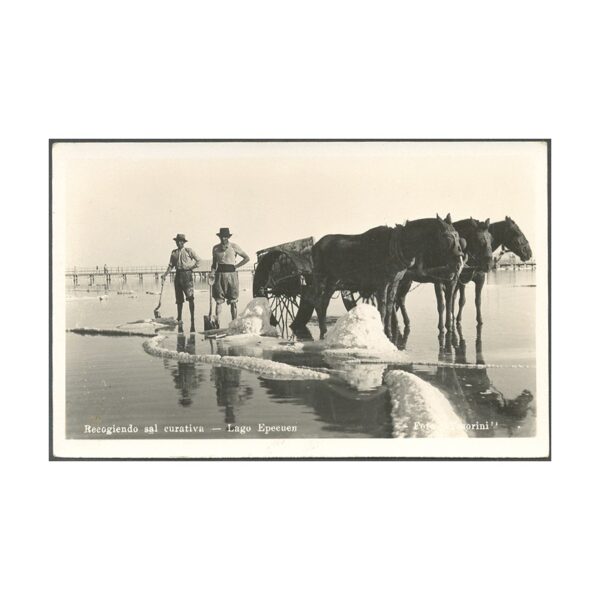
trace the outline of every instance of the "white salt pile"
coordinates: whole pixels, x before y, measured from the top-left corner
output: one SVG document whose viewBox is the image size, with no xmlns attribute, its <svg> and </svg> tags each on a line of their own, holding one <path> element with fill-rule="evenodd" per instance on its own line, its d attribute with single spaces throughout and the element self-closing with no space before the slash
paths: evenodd
<svg viewBox="0 0 600 600">
<path fill-rule="evenodd" d="M 373 305 L 361 303 L 338 319 L 335 324 L 327 333 L 325 337 L 325 347 L 337 349 L 348 348 L 368 350 L 377 353 L 398 353 L 399 351 L 385 335 L 379 311 Z"/>
<path fill-rule="evenodd" d="M 413 374 L 400 370 L 389 371 L 384 380 L 390 390 L 392 406 L 393 436 L 404 438 L 437 437 L 468 438 L 463 423 L 454 411 L 447 398 L 437 388 Z"/>
<path fill-rule="evenodd" d="M 229 324 L 228 331 L 229 335 L 243 334 L 277 336 L 277 331 L 275 327 L 271 326 L 270 321 L 271 312 L 267 298 L 259 297 L 252 300 L 238 317 Z"/>
</svg>

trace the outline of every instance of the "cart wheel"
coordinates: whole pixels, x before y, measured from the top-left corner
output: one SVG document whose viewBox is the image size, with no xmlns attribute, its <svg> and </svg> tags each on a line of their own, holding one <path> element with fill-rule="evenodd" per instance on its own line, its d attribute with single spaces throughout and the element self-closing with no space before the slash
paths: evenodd
<svg viewBox="0 0 600 600">
<path fill-rule="evenodd" d="M 366 303 L 376 306 L 376 300 L 374 294 L 363 297 L 359 292 L 353 292 L 346 290 L 342 290 L 341 295 L 342 301 L 347 311 L 349 311 L 356 307 L 359 302 Z"/>
<path fill-rule="evenodd" d="M 271 324 L 277 328 L 283 337 L 290 337 L 293 333 L 291 326 L 299 309 L 301 292 L 303 284 L 303 277 L 298 271 L 294 262 L 285 252 L 273 251 L 263 257 L 256 266 L 253 287 L 253 293 L 255 297 L 262 296 L 268 299 L 271 311 Z"/>
</svg>

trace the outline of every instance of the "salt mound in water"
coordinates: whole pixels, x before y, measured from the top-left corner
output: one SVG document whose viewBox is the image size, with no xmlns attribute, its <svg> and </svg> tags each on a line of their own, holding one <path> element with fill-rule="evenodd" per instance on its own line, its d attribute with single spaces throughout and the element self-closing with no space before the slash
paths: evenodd
<svg viewBox="0 0 600 600">
<path fill-rule="evenodd" d="M 342 363 L 337 371 L 337 375 L 343 379 L 359 392 L 374 390 L 381 386 L 386 368 L 388 364 L 354 364 Z"/>
<path fill-rule="evenodd" d="M 325 346 L 329 348 L 353 348 L 364 349 L 377 352 L 398 352 L 397 348 L 385 335 L 379 311 L 373 305 L 361 303 L 344 315 L 339 318 L 335 324 L 327 333 L 325 337 Z"/>
<path fill-rule="evenodd" d="M 400 370 L 395 370 L 387 373 L 384 380 L 390 391 L 392 406 L 393 437 L 409 438 L 432 437 L 468 438 L 463 423 L 453 409 L 448 399 L 436 388 L 427 382 L 413 374 Z"/>
<path fill-rule="evenodd" d="M 271 314 L 269 304 L 266 298 L 261 297 L 252 299 L 244 310 L 241 315 L 231 322 L 228 328 L 229 335 L 241 334 L 264 335 L 277 336 L 277 331 L 270 323 L 270 318 Z"/>
</svg>

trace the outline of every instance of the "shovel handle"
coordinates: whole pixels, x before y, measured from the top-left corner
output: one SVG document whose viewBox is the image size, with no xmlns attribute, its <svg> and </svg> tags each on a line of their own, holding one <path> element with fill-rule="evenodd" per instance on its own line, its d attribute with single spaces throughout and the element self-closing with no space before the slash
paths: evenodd
<svg viewBox="0 0 600 600">
<path fill-rule="evenodd" d="M 161 288 L 159 298 L 159 302 L 156 308 L 155 307 L 155 312 L 158 311 L 161 306 L 163 289 L 164 285 L 164 279 L 162 279 Z"/>
</svg>

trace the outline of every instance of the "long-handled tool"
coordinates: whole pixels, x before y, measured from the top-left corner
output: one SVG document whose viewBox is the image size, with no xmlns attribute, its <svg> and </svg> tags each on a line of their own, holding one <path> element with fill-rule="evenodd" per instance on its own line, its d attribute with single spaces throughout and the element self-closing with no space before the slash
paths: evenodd
<svg viewBox="0 0 600 600">
<path fill-rule="evenodd" d="M 219 324 L 217 318 L 212 314 L 213 310 L 212 284 L 209 284 L 209 316 L 204 315 L 204 329 L 205 331 L 217 329 L 219 328 Z"/>
<path fill-rule="evenodd" d="M 154 318 L 156 319 L 160 318 L 160 314 L 159 310 L 161 306 L 164 283 L 165 279 L 163 278 L 162 280 L 160 293 L 159 302 L 157 306 L 154 310 Z"/>
</svg>

